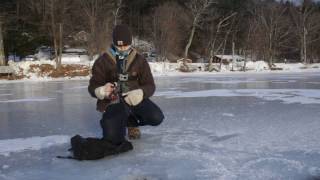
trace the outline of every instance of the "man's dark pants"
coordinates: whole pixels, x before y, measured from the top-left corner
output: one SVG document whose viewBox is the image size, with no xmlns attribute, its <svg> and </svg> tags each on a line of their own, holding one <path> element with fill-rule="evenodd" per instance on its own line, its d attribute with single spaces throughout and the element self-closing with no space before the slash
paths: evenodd
<svg viewBox="0 0 320 180">
<path fill-rule="evenodd" d="M 103 130 L 103 138 L 115 144 L 121 144 L 124 140 L 125 142 L 126 127 L 132 127 L 148 125 L 155 126 L 159 125 L 164 120 L 164 116 L 160 108 L 154 103 L 149 99 L 144 99 L 141 103 L 136 106 L 129 106 L 123 102 L 115 104 L 109 105 L 106 109 L 100 122 L 101 126 Z"/>
</svg>

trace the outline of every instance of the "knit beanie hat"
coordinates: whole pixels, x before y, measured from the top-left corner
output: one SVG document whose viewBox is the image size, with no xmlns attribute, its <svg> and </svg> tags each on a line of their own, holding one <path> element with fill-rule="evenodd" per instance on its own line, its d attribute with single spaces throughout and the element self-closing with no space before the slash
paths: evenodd
<svg viewBox="0 0 320 180">
<path fill-rule="evenodd" d="M 113 44 L 117 46 L 130 45 L 131 45 L 132 41 L 132 35 L 127 25 L 116 25 L 113 30 L 113 35 L 112 33 L 113 39 Z"/>
</svg>

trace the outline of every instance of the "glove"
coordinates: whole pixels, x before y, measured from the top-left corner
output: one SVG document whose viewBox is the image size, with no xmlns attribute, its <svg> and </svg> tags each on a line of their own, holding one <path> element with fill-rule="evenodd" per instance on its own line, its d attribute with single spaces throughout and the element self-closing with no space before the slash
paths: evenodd
<svg viewBox="0 0 320 180">
<path fill-rule="evenodd" d="M 99 87 L 95 89 L 95 95 L 96 95 L 98 99 L 102 100 L 106 97 L 109 97 L 112 92 L 113 92 L 114 88 L 114 84 L 110 83 L 108 83 L 103 86 Z"/>
<path fill-rule="evenodd" d="M 121 94 L 124 96 L 125 96 L 124 99 L 127 104 L 131 106 L 135 106 L 139 104 L 143 99 L 143 90 L 141 89 L 135 89 L 137 90 L 133 90 L 126 93 Z"/>
</svg>

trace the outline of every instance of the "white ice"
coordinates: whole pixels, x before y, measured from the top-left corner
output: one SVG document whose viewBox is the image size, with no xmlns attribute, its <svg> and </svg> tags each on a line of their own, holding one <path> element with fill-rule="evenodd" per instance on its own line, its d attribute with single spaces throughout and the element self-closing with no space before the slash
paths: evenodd
<svg viewBox="0 0 320 180">
<path fill-rule="evenodd" d="M 1 85 L 0 107 L 0 180 L 55 180 L 59 179 L 96 180 L 204 180 L 220 179 L 233 180 L 279 179 L 308 180 L 320 178 L 320 145 L 319 141 L 320 133 L 319 109 L 320 95 L 320 75 L 315 73 L 297 74 L 248 74 L 226 75 L 187 75 L 171 77 L 156 77 L 157 90 L 152 100 L 161 107 L 166 117 L 163 123 L 157 127 L 141 127 L 142 133 L 142 139 L 133 141 L 134 150 L 123 154 L 112 156 L 96 161 L 75 161 L 55 158 L 59 155 L 69 155 L 67 150 L 70 146 L 68 141 L 71 136 L 78 134 L 89 137 L 102 137 L 99 122 L 101 114 L 95 111 L 95 100 L 87 93 L 88 80 L 36 82 L 22 82 L 10 83 Z"/>
</svg>

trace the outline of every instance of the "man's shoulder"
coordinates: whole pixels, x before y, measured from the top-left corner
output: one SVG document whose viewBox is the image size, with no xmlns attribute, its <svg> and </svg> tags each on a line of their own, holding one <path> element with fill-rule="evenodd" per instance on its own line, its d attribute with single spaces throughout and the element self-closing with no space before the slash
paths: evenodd
<svg viewBox="0 0 320 180">
<path fill-rule="evenodd" d="M 146 61 L 145 57 L 138 51 L 136 49 L 135 51 L 136 55 L 135 53 L 135 58 L 139 60 L 140 61 Z"/>
<path fill-rule="evenodd" d="M 95 63 L 102 63 L 100 62 L 105 61 L 106 57 L 106 54 L 104 53 L 102 54 L 98 55 L 100 56 L 95 60 Z"/>
<path fill-rule="evenodd" d="M 95 60 L 94 64 L 98 64 L 101 65 L 107 63 L 109 61 L 111 61 L 111 57 L 106 53 L 103 53 Z"/>
<path fill-rule="evenodd" d="M 136 57 L 140 59 L 145 59 L 143 55 L 139 52 L 137 50 Z"/>
</svg>

